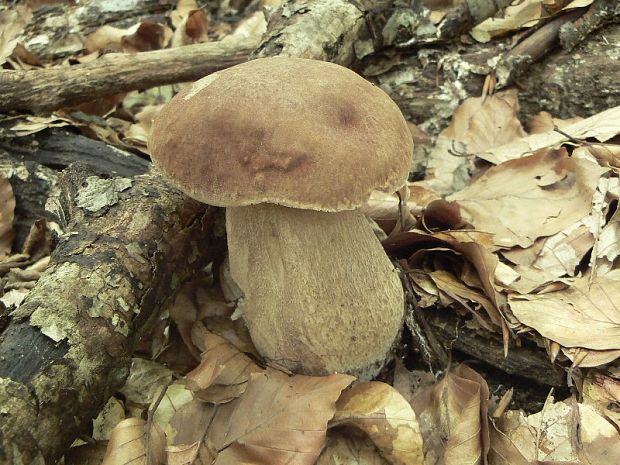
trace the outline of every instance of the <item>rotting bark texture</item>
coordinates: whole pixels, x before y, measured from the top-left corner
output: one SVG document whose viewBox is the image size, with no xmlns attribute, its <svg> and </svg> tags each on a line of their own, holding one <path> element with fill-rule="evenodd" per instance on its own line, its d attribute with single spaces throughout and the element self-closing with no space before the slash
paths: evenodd
<svg viewBox="0 0 620 465">
<path fill-rule="evenodd" d="M 211 232 L 217 210 L 188 199 L 153 176 L 145 175 L 134 178 L 100 178 L 81 168 L 69 168 L 60 178 L 59 216 L 69 220 L 68 234 L 63 237 L 53 254 L 51 265 L 17 311 L 13 313 L 11 323 L 0 336 L 0 465 L 54 463 L 124 379 L 127 374 L 134 343 L 160 307 L 171 299 L 180 285 L 193 272 L 212 260 L 214 251 L 224 249 Z"/>
<path fill-rule="evenodd" d="M 97 175 L 116 176 L 131 176 L 147 173 L 150 163 L 136 155 L 119 149 L 105 143 L 63 130 L 53 129 L 24 137 L 0 138 L 0 171 L 10 180 L 16 200 L 16 205 L 14 225 L 16 235 L 13 246 L 14 251 L 20 250 L 32 224 L 39 218 L 44 218 L 49 215 L 45 210 L 45 202 L 57 181 L 58 171 L 78 161 L 87 166 Z"/>
<path fill-rule="evenodd" d="M 365 75 L 377 82 L 399 105 L 404 114 L 414 123 L 419 124 L 430 133 L 434 134 L 447 125 L 456 107 L 467 97 L 481 96 L 485 76 L 493 71 L 491 64 L 495 58 L 507 52 L 509 48 L 507 42 L 495 41 L 486 44 L 479 44 L 463 50 L 451 44 L 441 49 L 423 47 L 415 51 L 389 56 L 374 55 L 365 60 L 360 69 Z M 516 77 L 515 82 L 519 88 L 519 97 L 524 118 L 530 117 L 542 110 L 548 111 L 556 117 L 567 118 L 579 115 L 585 117 L 620 104 L 620 80 L 612 78 L 620 74 L 620 63 L 618 49 L 610 45 L 620 43 L 620 24 L 610 24 L 588 38 L 571 52 L 558 49 L 552 51 L 538 63 L 531 64 L 526 74 Z"/>
<path fill-rule="evenodd" d="M 455 350 L 475 359 L 483 361 L 491 366 L 509 374 L 521 377 L 543 385 L 552 386 L 564 386 L 566 382 L 566 375 L 560 367 L 551 363 L 545 351 L 533 346 L 533 344 L 517 346 L 511 344 L 507 357 L 505 357 L 501 335 L 492 333 L 482 328 L 471 329 L 451 311 L 428 311 L 424 313 L 431 328 L 430 330 L 447 350 Z"/>
<path fill-rule="evenodd" d="M 269 20 L 267 33 L 261 44 L 254 53 L 254 57 L 281 56 L 307 58 L 329 61 L 346 66 L 351 65 L 355 58 L 355 46 L 358 41 L 370 38 L 364 15 L 364 11 L 355 6 L 353 2 L 346 0 L 299 0 L 286 3 L 272 14 Z"/>
</svg>

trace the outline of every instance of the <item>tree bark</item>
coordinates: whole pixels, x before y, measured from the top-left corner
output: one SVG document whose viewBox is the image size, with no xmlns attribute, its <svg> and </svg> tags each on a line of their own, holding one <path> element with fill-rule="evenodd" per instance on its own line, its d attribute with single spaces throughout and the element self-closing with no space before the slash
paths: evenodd
<svg viewBox="0 0 620 465">
<path fill-rule="evenodd" d="M 75 165 L 61 175 L 59 181 L 58 218 L 68 220 L 67 232 L 53 253 L 51 264 L 24 302 L 12 315 L 12 320 L 0 337 L 0 464 L 27 463 L 54 463 L 127 376 L 133 346 L 159 309 L 173 298 L 180 284 L 215 257 L 224 247 L 223 241 L 212 233 L 218 210 L 189 199 L 164 184 L 160 178 L 148 174 L 130 178 L 100 178 L 87 169 Z"/>
</svg>

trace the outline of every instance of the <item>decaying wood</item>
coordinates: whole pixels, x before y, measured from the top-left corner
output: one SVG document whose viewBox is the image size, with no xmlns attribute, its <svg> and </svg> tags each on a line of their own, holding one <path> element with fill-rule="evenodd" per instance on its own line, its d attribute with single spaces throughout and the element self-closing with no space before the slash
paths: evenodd
<svg viewBox="0 0 620 465">
<path fill-rule="evenodd" d="M 441 343 L 443 347 L 460 352 L 509 374 L 533 381 L 540 384 L 551 386 L 566 386 L 566 373 L 556 365 L 552 364 L 544 350 L 535 346 L 531 343 L 525 343 L 521 346 L 511 345 L 505 358 L 501 334 L 495 334 L 481 328 L 468 328 L 464 321 L 460 319 L 451 311 L 430 311 L 424 313 L 433 333 Z"/>
<path fill-rule="evenodd" d="M 171 299 L 182 282 L 212 259 L 223 247 L 212 234 L 216 210 L 189 199 L 167 186 L 157 176 L 143 175 L 132 178 L 102 178 L 79 166 L 68 170 L 59 178 L 58 221 L 68 220 L 67 234 L 63 237 L 52 255 L 52 263 L 22 304 L 12 315 L 12 321 L 0 336 L 0 464 L 27 463 L 54 463 L 127 375 L 133 346 L 159 308 Z"/>
<path fill-rule="evenodd" d="M 611 21 L 616 20 L 620 17 L 620 6 L 616 0 L 595 0 L 590 6 L 585 14 L 572 23 L 568 23 L 562 26 L 559 35 L 560 42 L 563 48 L 568 51 L 572 51 L 578 43 L 582 42 L 588 35 Z"/>
<path fill-rule="evenodd" d="M 534 63 L 549 52 L 551 48 L 558 44 L 559 40 L 559 34 L 561 27 L 577 19 L 584 13 L 584 9 L 577 9 L 555 18 L 534 32 L 528 37 L 513 48 L 501 58 L 495 69 L 498 80 L 498 87 L 503 87 L 513 83 L 514 78 L 530 67 Z"/>
<path fill-rule="evenodd" d="M 168 84 L 195 80 L 216 71 L 246 61 L 249 55 L 255 48 L 258 42 L 257 37 L 241 40 L 226 40 L 190 45 L 169 49 L 129 54 L 109 54 L 89 63 L 66 67 L 57 66 L 49 68 L 22 71 L 0 70 L 0 112 L 19 110 L 38 112 L 47 111 L 88 101 L 101 97 Z"/>
<path fill-rule="evenodd" d="M 55 129 L 24 137 L 0 137 L 0 170 L 11 182 L 16 200 L 14 227 L 16 233 L 13 249 L 19 251 L 33 223 L 40 218 L 49 216 L 45 209 L 45 202 L 57 182 L 58 172 L 73 163 L 78 162 L 88 166 L 96 175 L 121 176 L 127 177 L 145 173 L 149 170 L 150 163 L 136 155 L 111 146 L 107 144 L 62 130 Z"/>
<path fill-rule="evenodd" d="M 494 71 L 493 60 L 509 50 L 509 43 L 500 41 L 494 41 L 487 44 L 479 44 L 462 51 L 455 45 L 447 45 L 442 50 L 422 47 L 414 53 L 403 53 L 393 56 L 374 55 L 365 60 L 362 72 L 379 83 L 399 105 L 412 122 L 422 126 L 429 133 L 436 133 L 447 125 L 455 109 L 466 97 L 481 96 L 485 77 Z M 620 24 L 610 24 L 590 36 L 570 53 L 559 49 L 530 66 L 525 74 L 516 76 L 522 113 L 524 119 L 544 110 L 560 118 L 569 118 L 577 115 L 585 117 L 602 111 L 620 103 L 620 81 L 611 77 L 620 74 L 620 60 L 613 59 L 614 53 L 610 44 L 620 41 Z"/>
<path fill-rule="evenodd" d="M 333 62 L 346 66 L 350 66 L 355 58 L 355 46 L 358 42 L 370 38 L 362 6 L 356 6 L 356 2 L 345 0 L 300 0 L 286 2 L 269 17 L 267 34 L 253 55 L 257 57 L 262 57 L 279 55 L 284 56 L 316 59 Z"/>
</svg>

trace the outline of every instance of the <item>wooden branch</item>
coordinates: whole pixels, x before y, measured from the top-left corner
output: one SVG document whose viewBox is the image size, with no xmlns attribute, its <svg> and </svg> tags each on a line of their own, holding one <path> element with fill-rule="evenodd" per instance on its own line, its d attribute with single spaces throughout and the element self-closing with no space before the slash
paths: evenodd
<svg viewBox="0 0 620 465">
<path fill-rule="evenodd" d="M 496 67 L 497 83 L 498 88 L 504 87 L 513 83 L 514 79 L 521 74 L 542 57 L 553 47 L 559 43 L 559 33 L 562 26 L 580 17 L 586 11 L 583 9 L 576 9 L 555 18 L 534 32 L 528 37 L 513 48 L 501 58 Z"/>
<path fill-rule="evenodd" d="M 158 310 L 173 298 L 178 288 L 190 275 L 213 259 L 218 250 L 224 250 L 222 239 L 214 236 L 212 227 L 217 210 L 189 199 L 150 174 L 133 178 L 99 178 L 87 169 L 75 165 L 60 176 L 59 218 L 69 218 L 68 234 L 63 237 L 52 256 L 52 263 L 22 304 L 12 315 L 12 320 L 0 337 L 0 464 L 27 463 L 54 463 L 84 428 L 111 394 L 121 385 L 128 372 L 133 346 L 142 331 L 148 330 L 150 320 L 158 314 Z"/>
<path fill-rule="evenodd" d="M 559 35 L 560 42 L 563 48 L 569 52 L 573 50 L 577 44 L 581 42 L 590 34 L 611 21 L 616 20 L 620 17 L 620 7 L 616 0 L 596 0 L 589 7 L 587 12 L 581 17 L 574 22 L 565 24 L 561 27 Z"/>
<path fill-rule="evenodd" d="M 23 71 L 0 70 L 0 113 L 16 110 L 23 111 L 44 112 L 110 95 L 162 85 L 196 80 L 215 71 L 229 67 L 247 60 L 250 54 L 258 44 L 258 37 L 241 40 L 232 39 L 191 45 L 169 49 L 131 54 L 109 54 L 89 63 L 66 67 L 57 66 L 49 68 Z"/>
</svg>

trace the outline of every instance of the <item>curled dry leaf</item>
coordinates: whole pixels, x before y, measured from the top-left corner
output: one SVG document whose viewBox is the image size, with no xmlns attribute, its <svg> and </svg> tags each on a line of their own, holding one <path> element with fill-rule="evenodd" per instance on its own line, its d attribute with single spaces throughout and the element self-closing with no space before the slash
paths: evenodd
<svg viewBox="0 0 620 465">
<path fill-rule="evenodd" d="M 200 364 L 187 375 L 187 384 L 189 389 L 193 391 L 198 398 L 206 402 L 217 403 L 227 402 L 241 395 L 245 390 L 251 374 L 264 371 L 254 362 L 225 339 L 208 331 L 204 331 L 202 344 L 205 348 Z"/>
<path fill-rule="evenodd" d="M 165 435 L 154 423 L 147 434 L 147 423 L 143 420 L 139 418 L 130 418 L 124 420 L 115 427 L 111 434 L 106 453 L 102 465 L 148 465 L 158 465 L 164 463 L 164 454 L 166 443 Z"/>
<path fill-rule="evenodd" d="M 326 445 L 315 465 L 390 465 L 390 463 L 382 457 L 373 443 L 367 438 L 330 432 Z"/>
<path fill-rule="evenodd" d="M 124 385 L 119 391 L 124 395 L 128 402 L 142 406 L 145 408 L 152 400 L 155 392 L 161 387 L 169 383 L 172 379 L 173 373 L 170 369 L 159 363 L 141 358 L 133 358 L 130 373 Z"/>
<path fill-rule="evenodd" d="M 488 422 L 488 407 L 489 389 L 483 378 L 472 369 L 464 365 L 460 365 L 446 375 L 444 379 L 418 393 L 413 400 L 413 406 L 417 414 L 424 440 L 425 455 L 427 464 L 441 463 L 446 465 L 477 464 L 485 464 L 490 445 Z"/>
<path fill-rule="evenodd" d="M 89 53 L 104 50 L 110 50 L 128 52 L 136 52 L 153 50 L 157 50 L 163 48 L 172 35 L 172 31 L 163 24 L 145 21 L 126 29 L 122 29 L 107 25 L 103 26 L 93 33 L 88 36 L 84 41 L 84 49 Z"/>
<path fill-rule="evenodd" d="M 509 90 L 491 96 L 470 98 L 466 99 L 455 111 L 449 126 L 441 132 L 430 155 L 427 166 L 427 177 L 423 184 L 440 193 L 451 193 L 465 186 L 468 176 L 466 172 L 471 166 L 471 160 L 466 156 L 478 154 L 519 139 L 526 135 L 518 118 L 519 105 L 516 91 Z"/>
<path fill-rule="evenodd" d="M 10 254 L 14 235 L 13 223 L 15 204 L 15 199 L 11 185 L 8 179 L 0 172 L 0 260 Z"/>
<path fill-rule="evenodd" d="M 433 289 L 437 289 L 437 280 L 429 279 L 428 270 L 439 269 L 444 265 L 441 260 L 433 261 L 432 266 L 424 266 L 424 256 L 436 256 L 449 252 L 450 258 L 454 258 L 454 252 L 465 259 L 461 265 L 459 278 L 465 283 L 458 286 L 453 285 L 453 280 L 449 280 L 446 284 L 445 291 L 461 298 L 471 300 L 476 298 L 480 293 L 466 287 L 482 289 L 483 294 L 478 302 L 486 311 L 491 322 L 497 326 L 504 326 L 503 320 L 504 316 L 500 310 L 504 307 L 506 298 L 497 290 L 495 282 L 495 272 L 499 261 L 497 256 L 491 252 L 493 236 L 489 233 L 474 231 L 459 230 L 434 233 L 432 234 L 420 231 L 410 231 L 396 235 L 384 241 L 384 246 L 389 254 L 409 255 L 409 268 L 414 269 L 424 269 L 424 273 L 410 273 L 411 280 L 430 294 L 434 294 Z M 485 322 L 482 326 L 489 327 Z M 492 305 L 488 306 L 489 300 Z"/>
<path fill-rule="evenodd" d="M 12 8 L 0 12 L 0 65 L 2 65 L 13 53 L 18 44 L 18 38 L 22 33 L 25 27 L 30 21 L 32 17 L 32 12 L 27 6 L 21 5 L 17 5 Z"/>
<path fill-rule="evenodd" d="M 205 42 L 209 40 L 208 31 L 208 18 L 207 14 L 204 10 L 196 8 L 187 12 L 187 13 L 179 25 L 174 32 L 171 46 L 174 47 L 191 44 Z"/>
<path fill-rule="evenodd" d="M 508 160 L 520 158 L 536 152 L 544 148 L 557 148 L 569 140 L 568 136 L 553 130 L 543 133 L 530 135 L 521 139 L 477 153 L 477 156 L 497 165 Z M 593 138 L 600 142 L 605 142 L 620 133 L 620 106 L 616 106 L 577 122 L 565 126 L 561 131 L 575 139 L 582 139 Z"/>
<path fill-rule="evenodd" d="M 390 385 L 379 382 L 364 382 L 355 385 L 343 393 L 337 403 L 337 410 L 329 426 L 350 426 L 360 430 L 367 434 L 370 439 L 390 463 L 396 465 L 422 465 L 424 461 L 422 438 L 414 410 L 404 397 Z"/>
<path fill-rule="evenodd" d="M 462 216 L 478 230 L 493 233 L 495 245 L 499 247 L 530 247 L 538 237 L 550 236 L 559 232 L 585 217 L 591 210 L 593 197 L 601 175 L 607 170 L 590 161 L 571 158 L 563 147 L 561 150 L 542 151 L 534 155 L 506 162 L 490 169 L 479 178 L 461 191 L 446 198 L 460 203 Z"/>
<path fill-rule="evenodd" d="M 56 114 L 52 114 L 51 116 L 47 117 L 31 116 L 27 116 L 21 121 L 12 126 L 11 129 L 17 136 L 25 136 L 30 135 L 48 128 L 60 127 L 77 124 L 72 120 Z"/>
<path fill-rule="evenodd" d="M 566 347 L 577 347 L 596 350 L 620 350 L 620 275 L 616 271 L 604 276 L 595 277 L 591 282 L 589 275 L 576 279 L 569 288 L 540 295 L 532 295 L 512 296 L 508 301 L 513 314 L 521 323 L 534 329 L 542 335 Z"/>
<path fill-rule="evenodd" d="M 527 465 L 545 463 L 558 463 L 570 465 L 587 464 L 611 465 L 617 463 L 617 459 L 620 455 L 620 435 L 614 426 L 603 417 L 591 406 L 578 403 L 572 399 L 562 402 L 547 402 L 541 412 L 526 416 L 521 412 L 509 411 L 497 421 L 491 431 L 492 445 L 489 455 L 490 463 L 498 465 Z"/>
<path fill-rule="evenodd" d="M 200 421 L 187 428 L 183 428 L 183 422 L 173 417 L 171 424 L 178 425 L 172 452 L 200 458 L 205 463 L 217 465 L 236 465 L 242 463 L 250 463 L 260 465 L 314 465 L 325 442 L 327 423 L 334 415 L 336 398 L 355 378 L 347 375 L 334 375 L 323 377 L 313 377 L 297 375 L 290 377 L 274 370 L 269 372 L 252 374 L 245 391 L 240 397 L 228 403 L 215 406 L 211 405 L 191 403 L 183 407 L 178 413 L 179 419 L 188 417 L 183 410 L 192 409 Z"/>
<path fill-rule="evenodd" d="M 594 0 L 579 0 L 575 1 L 565 0 L 554 1 L 544 0 L 523 0 L 518 2 L 513 2 L 512 5 L 507 7 L 501 16 L 487 19 L 473 28 L 470 34 L 479 42 L 484 43 L 488 42 L 495 37 L 523 28 L 530 28 L 536 26 L 543 21 L 565 9 L 589 6 Z"/>
</svg>

